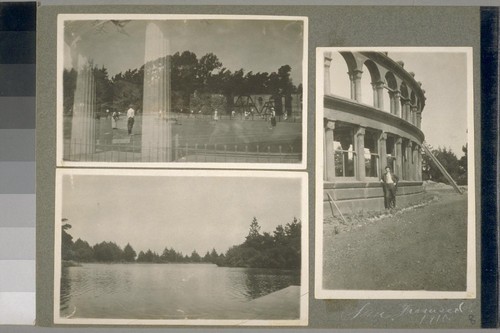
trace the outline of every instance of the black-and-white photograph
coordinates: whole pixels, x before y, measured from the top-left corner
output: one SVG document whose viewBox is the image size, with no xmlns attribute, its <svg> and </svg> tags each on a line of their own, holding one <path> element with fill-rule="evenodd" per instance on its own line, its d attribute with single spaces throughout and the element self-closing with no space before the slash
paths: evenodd
<svg viewBox="0 0 500 333">
<path fill-rule="evenodd" d="M 302 83 L 307 81 L 307 19 L 303 17 L 271 16 L 175 15 L 124 15 L 69 14 L 58 16 L 58 166 L 113 166 L 121 167 L 133 165 L 152 166 L 165 165 L 187 167 L 201 167 L 268 168 L 305 169 L 306 93 Z"/>
<path fill-rule="evenodd" d="M 315 297 L 353 299 L 388 298 L 439 299 L 450 298 L 474 298 L 476 294 L 475 259 L 475 234 L 474 159 L 468 152 L 474 152 L 472 65 L 472 48 L 318 48 L 316 56 L 317 146 L 316 189 L 316 258 Z"/>
<path fill-rule="evenodd" d="M 56 188 L 54 313 L 54 323 L 64 324 L 214 325 L 307 325 L 308 273 L 307 173 L 283 172 L 261 171 L 257 174 L 243 171 L 199 171 L 116 169 L 58 169 Z"/>
</svg>

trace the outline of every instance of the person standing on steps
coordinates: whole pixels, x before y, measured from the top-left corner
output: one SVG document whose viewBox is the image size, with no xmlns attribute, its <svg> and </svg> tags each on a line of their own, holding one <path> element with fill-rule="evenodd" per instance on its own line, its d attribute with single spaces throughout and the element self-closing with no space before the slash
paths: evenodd
<svg viewBox="0 0 500 333">
<path fill-rule="evenodd" d="M 395 208 L 396 206 L 396 197 L 397 187 L 399 180 L 398 176 L 394 174 L 389 166 L 385 166 L 385 172 L 382 176 L 380 181 L 382 184 L 384 192 L 384 204 L 386 209 Z"/>
</svg>

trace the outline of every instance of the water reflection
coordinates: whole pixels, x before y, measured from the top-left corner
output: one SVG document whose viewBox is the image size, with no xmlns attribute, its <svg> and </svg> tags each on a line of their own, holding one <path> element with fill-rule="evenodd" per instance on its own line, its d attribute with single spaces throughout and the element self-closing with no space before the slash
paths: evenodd
<svg viewBox="0 0 500 333">
<path fill-rule="evenodd" d="M 68 268 L 67 267 L 63 267 L 61 273 L 60 295 L 61 313 L 66 313 L 68 309 L 68 305 L 70 301 L 71 295 L 71 282 L 69 278 Z"/>
<path fill-rule="evenodd" d="M 60 311 L 61 317 L 82 318 L 103 318 L 172 319 L 198 318 L 217 319 L 246 319 L 252 317 L 251 301 L 287 287 L 300 284 L 300 275 L 298 271 L 275 270 L 271 269 L 233 268 L 219 267 L 209 264 L 84 264 L 80 267 L 62 268 L 61 282 Z M 291 313 L 280 313 L 280 307 L 275 307 L 268 312 L 269 317 L 277 320 L 281 317 L 289 319 Z M 299 296 L 289 301 L 299 307 Z"/>
<path fill-rule="evenodd" d="M 245 291 L 245 296 L 249 299 L 255 299 L 266 295 L 278 290 L 283 289 L 291 285 L 300 285 L 300 276 L 292 271 L 275 270 L 265 269 L 245 269 L 244 273 L 246 286 Z"/>
</svg>

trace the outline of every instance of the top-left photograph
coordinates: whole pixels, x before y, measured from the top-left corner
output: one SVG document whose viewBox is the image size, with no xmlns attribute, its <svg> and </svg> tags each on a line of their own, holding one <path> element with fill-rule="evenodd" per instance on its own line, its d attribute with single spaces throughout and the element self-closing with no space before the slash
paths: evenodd
<svg viewBox="0 0 500 333">
<path fill-rule="evenodd" d="M 57 56 L 57 166 L 144 167 L 187 167 L 273 169 L 304 169 L 306 165 L 306 131 L 307 89 L 302 88 L 307 79 L 307 18 L 281 16 L 124 14 L 59 14 L 58 19 Z"/>
</svg>

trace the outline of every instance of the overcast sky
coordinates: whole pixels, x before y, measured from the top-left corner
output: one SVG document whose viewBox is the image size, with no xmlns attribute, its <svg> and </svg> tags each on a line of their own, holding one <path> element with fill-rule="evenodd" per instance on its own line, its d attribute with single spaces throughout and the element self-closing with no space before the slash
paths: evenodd
<svg viewBox="0 0 500 333">
<path fill-rule="evenodd" d="M 214 53 L 225 67 L 233 71 L 243 68 L 245 72 L 277 72 L 278 68 L 286 64 L 292 67 L 291 76 L 295 85 L 301 84 L 302 76 L 303 46 L 303 22 L 287 20 L 211 20 L 201 19 L 179 20 L 156 21 L 133 20 L 125 24 L 122 30 L 110 22 L 100 21 L 70 21 L 66 22 L 65 37 L 66 42 L 64 57 L 64 66 L 68 68 L 75 65 L 76 55 L 70 52 L 69 45 L 73 44 L 81 55 L 93 59 L 95 64 L 107 67 L 111 76 L 125 70 L 138 68 L 144 64 L 145 50 L 145 35 L 147 23 L 154 22 L 159 26 L 168 40 L 171 54 L 188 50 L 195 53 L 198 59 L 209 52 Z"/>
<path fill-rule="evenodd" d="M 201 255 L 214 248 L 220 253 L 225 251 L 231 246 L 241 244 L 247 234 L 254 215 L 264 231 L 272 233 L 279 224 L 284 225 L 293 221 L 294 217 L 301 218 L 301 181 L 296 178 L 228 177 L 184 177 L 130 176 L 64 175 L 63 180 L 62 218 L 67 218 L 72 226 L 69 232 L 76 241 L 77 237 L 87 241 L 91 246 L 101 241 L 113 241 L 123 248 L 128 242 L 137 252 L 149 249 L 161 254 L 166 245 L 189 255 L 194 249 Z"/>
<path fill-rule="evenodd" d="M 467 90 L 473 87 L 467 87 L 466 54 L 462 52 L 389 52 L 388 56 L 397 61 L 403 60 L 405 69 L 409 72 L 414 72 L 416 80 L 422 82 L 422 87 L 426 92 L 426 103 L 422 113 L 422 130 L 425 135 L 426 142 L 435 148 L 439 146 L 449 148 L 459 157 L 464 155 L 461 149 L 467 141 Z M 332 63 L 332 92 L 345 97 L 349 97 L 349 81 L 347 77 L 347 67 L 340 54 L 334 52 Z M 362 90 L 363 102 L 369 104 L 373 102 L 373 97 L 369 79 L 363 79 Z M 384 109 L 389 110 L 388 94 L 384 93 Z"/>
</svg>

